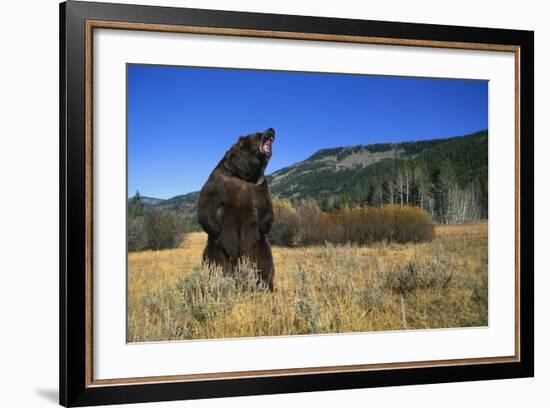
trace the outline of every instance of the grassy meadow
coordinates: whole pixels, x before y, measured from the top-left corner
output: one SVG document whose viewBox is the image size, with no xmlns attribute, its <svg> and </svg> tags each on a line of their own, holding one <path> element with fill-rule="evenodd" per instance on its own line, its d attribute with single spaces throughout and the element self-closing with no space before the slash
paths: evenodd
<svg viewBox="0 0 550 408">
<path fill-rule="evenodd" d="M 484 326 L 488 323 L 488 272 L 487 223 L 465 225 L 437 225 L 435 238 L 429 243 L 392 244 L 378 243 L 366 246 L 325 244 L 305 247 L 272 247 L 276 272 L 274 293 L 257 287 L 253 267 L 243 263 L 235 277 L 224 277 L 219 270 L 201 267 L 201 256 L 206 240 L 205 233 L 189 233 L 179 248 L 156 251 L 131 252 L 128 256 L 128 338 L 129 342 L 287 335 Z"/>
</svg>

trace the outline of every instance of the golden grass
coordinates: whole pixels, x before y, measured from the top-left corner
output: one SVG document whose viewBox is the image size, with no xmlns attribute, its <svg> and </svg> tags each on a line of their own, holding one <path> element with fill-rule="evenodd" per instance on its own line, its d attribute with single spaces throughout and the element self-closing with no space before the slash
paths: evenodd
<svg viewBox="0 0 550 408">
<path fill-rule="evenodd" d="M 128 341 L 149 341 L 287 335 L 314 333 L 332 333 L 477 326 L 487 326 L 487 224 L 481 224 L 437 226 L 435 239 L 430 243 L 398 245 L 382 243 L 364 247 L 327 245 L 301 248 L 273 247 L 273 253 L 276 270 L 275 291 L 235 289 L 235 282 L 216 271 L 201 268 L 200 261 L 206 238 L 204 233 L 190 233 L 178 249 L 130 253 L 128 259 Z"/>
</svg>

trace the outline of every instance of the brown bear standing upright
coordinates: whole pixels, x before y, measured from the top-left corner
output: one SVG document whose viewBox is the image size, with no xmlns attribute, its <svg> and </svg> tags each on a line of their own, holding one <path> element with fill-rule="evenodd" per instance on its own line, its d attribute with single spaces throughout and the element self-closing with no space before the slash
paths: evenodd
<svg viewBox="0 0 550 408">
<path fill-rule="evenodd" d="M 200 192 L 198 203 L 198 221 L 208 235 L 208 241 L 203 254 L 203 261 L 216 264 L 223 268 L 224 273 L 230 273 L 241 258 L 246 257 L 256 265 L 261 278 L 272 291 L 274 286 L 274 267 L 271 249 L 266 237 L 271 228 L 273 220 L 273 209 L 269 187 L 264 172 L 272 153 L 272 146 L 275 136 L 274 130 L 270 128 L 264 132 L 259 132 L 239 137 L 237 142 L 230 148 L 211 174 Z"/>
</svg>

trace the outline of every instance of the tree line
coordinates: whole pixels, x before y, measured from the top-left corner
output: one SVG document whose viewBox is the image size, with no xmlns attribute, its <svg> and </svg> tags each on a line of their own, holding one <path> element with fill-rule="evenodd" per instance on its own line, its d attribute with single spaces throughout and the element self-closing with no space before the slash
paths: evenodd
<svg viewBox="0 0 550 408">
<path fill-rule="evenodd" d="M 128 251 L 157 250 L 177 247 L 183 238 L 187 229 L 187 219 L 177 212 L 158 208 L 146 209 L 142 201 L 138 191 L 128 202 L 127 223 L 127 239 Z"/>
<path fill-rule="evenodd" d="M 334 244 L 346 244 L 350 243 L 364 245 L 382 241 L 400 243 L 432 241 L 434 234 L 434 224 L 429 214 L 420 208 L 411 206 L 389 205 L 381 208 L 362 206 L 354 206 L 344 205 L 339 208 L 324 212 L 320 209 L 315 200 L 309 199 L 303 200 L 296 208 L 289 199 L 274 199 L 274 222 L 268 238 L 274 245 L 289 246 L 303 246 L 323 244 L 327 242 Z"/>
</svg>

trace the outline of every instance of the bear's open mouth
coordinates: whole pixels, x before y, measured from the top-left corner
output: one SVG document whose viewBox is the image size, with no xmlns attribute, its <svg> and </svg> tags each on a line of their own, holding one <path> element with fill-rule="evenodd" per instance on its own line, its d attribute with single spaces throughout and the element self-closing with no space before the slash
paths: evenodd
<svg viewBox="0 0 550 408">
<path fill-rule="evenodd" d="M 274 139 L 274 135 L 271 133 L 265 133 L 263 137 L 260 147 L 260 151 L 265 155 L 270 156 L 272 152 L 272 146 Z"/>
</svg>

